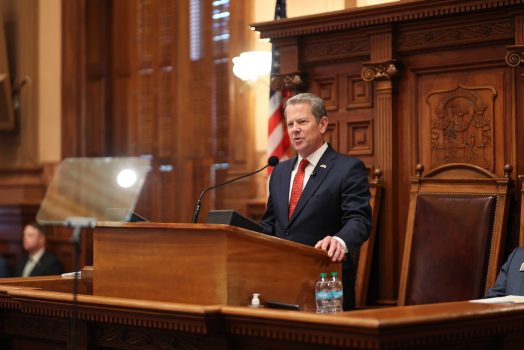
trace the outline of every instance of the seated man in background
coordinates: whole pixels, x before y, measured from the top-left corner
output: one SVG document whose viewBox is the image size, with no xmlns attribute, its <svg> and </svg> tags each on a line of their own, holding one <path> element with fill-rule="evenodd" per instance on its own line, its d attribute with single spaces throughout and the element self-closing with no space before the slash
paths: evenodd
<svg viewBox="0 0 524 350">
<path fill-rule="evenodd" d="M 524 247 L 522 248 L 516 248 L 509 256 L 507 260 L 502 267 L 498 275 L 494 286 L 488 290 L 486 297 L 497 297 L 509 295 L 520 295 L 524 296 Z"/>
<path fill-rule="evenodd" d="M 25 256 L 17 263 L 15 275 L 21 277 L 35 276 L 54 275 L 62 274 L 64 272 L 64 268 L 56 255 L 46 250 L 46 238 L 43 228 L 35 222 L 25 226 L 23 234 L 23 248 L 27 251 L 28 255 Z"/>
</svg>

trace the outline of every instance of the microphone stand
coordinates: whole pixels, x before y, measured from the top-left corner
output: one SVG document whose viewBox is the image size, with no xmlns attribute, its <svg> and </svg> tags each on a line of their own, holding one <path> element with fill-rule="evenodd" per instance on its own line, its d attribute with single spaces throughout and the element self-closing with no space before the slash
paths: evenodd
<svg viewBox="0 0 524 350">
<path fill-rule="evenodd" d="M 77 330 L 78 308 L 77 303 L 79 271 L 79 264 L 81 249 L 81 244 L 80 240 L 81 236 L 81 230 L 84 228 L 94 228 L 96 223 L 96 219 L 91 217 L 70 217 L 65 220 L 66 226 L 73 227 L 73 232 L 71 240 L 73 244 L 73 269 L 74 273 L 72 310 L 70 329 L 70 333 L 71 349 L 75 350 L 77 343 Z"/>
<path fill-rule="evenodd" d="M 192 223 L 197 223 L 199 214 L 201 207 L 201 201 L 204 194 L 213 189 L 221 187 L 230 183 L 241 179 L 255 174 L 260 172 L 265 169 L 271 165 L 274 166 L 270 162 L 263 167 L 257 170 L 247 174 L 245 174 L 239 177 L 231 179 L 223 183 L 217 185 L 211 186 L 202 191 L 202 192 L 196 202 L 193 216 Z"/>
</svg>

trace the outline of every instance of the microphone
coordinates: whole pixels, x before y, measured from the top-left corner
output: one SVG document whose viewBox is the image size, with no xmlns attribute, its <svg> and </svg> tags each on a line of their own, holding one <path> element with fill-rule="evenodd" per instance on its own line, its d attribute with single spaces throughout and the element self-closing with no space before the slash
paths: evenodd
<svg viewBox="0 0 524 350">
<path fill-rule="evenodd" d="M 194 211 L 193 216 L 192 223 L 197 223 L 200 210 L 201 206 L 201 201 L 204 194 L 213 189 L 215 189 L 244 178 L 258 173 L 270 166 L 275 167 L 279 162 L 279 158 L 275 156 L 271 156 L 268 160 L 266 165 L 259 169 L 255 171 L 249 173 L 216 185 L 211 186 L 203 190 L 196 202 Z"/>
</svg>

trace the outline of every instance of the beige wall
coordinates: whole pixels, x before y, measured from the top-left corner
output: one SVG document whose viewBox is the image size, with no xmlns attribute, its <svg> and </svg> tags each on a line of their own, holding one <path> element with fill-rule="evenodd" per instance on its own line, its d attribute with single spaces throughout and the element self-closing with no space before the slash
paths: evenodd
<svg viewBox="0 0 524 350">
<path fill-rule="evenodd" d="M 45 6 L 39 6 L 39 31 L 38 35 L 39 49 L 39 84 L 38 88 L 39 100 L 38 117 L 39 123 L 39 158 L 41 163 L 54 162 L 59 161 L 61 157 L 61 0 L 45 0 Z"/>
</svg>

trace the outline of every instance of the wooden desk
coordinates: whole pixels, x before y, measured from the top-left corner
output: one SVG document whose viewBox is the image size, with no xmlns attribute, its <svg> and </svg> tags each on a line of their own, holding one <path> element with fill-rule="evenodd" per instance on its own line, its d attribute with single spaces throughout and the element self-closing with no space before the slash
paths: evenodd
<svg viewBox="0 0 524 350">
<path fill-rule="evenodd" d="M 78 297 L 78 349 L 343 349 L 521 349 L 524 338 L 524 305 L 512 304 L 489 305 L 460 302 L 356 311 L 328 316 L 311 313 L 218 305 L 198 305 L 96 296 L 88 294 L 91 289 L 91 279 L 85 279 L 80 283 L 83 294 Z M 65 292 L 71 285 L 71 281 L 46 276 L 46 278 L 4 279 L 0 284 L 0 308 L 1 316 L 0 337 L 2 349 L 67 349 L 68 345 L 72 296 Z M 60 292 L 53 291 L 53 285 Z"/>
</svg>

